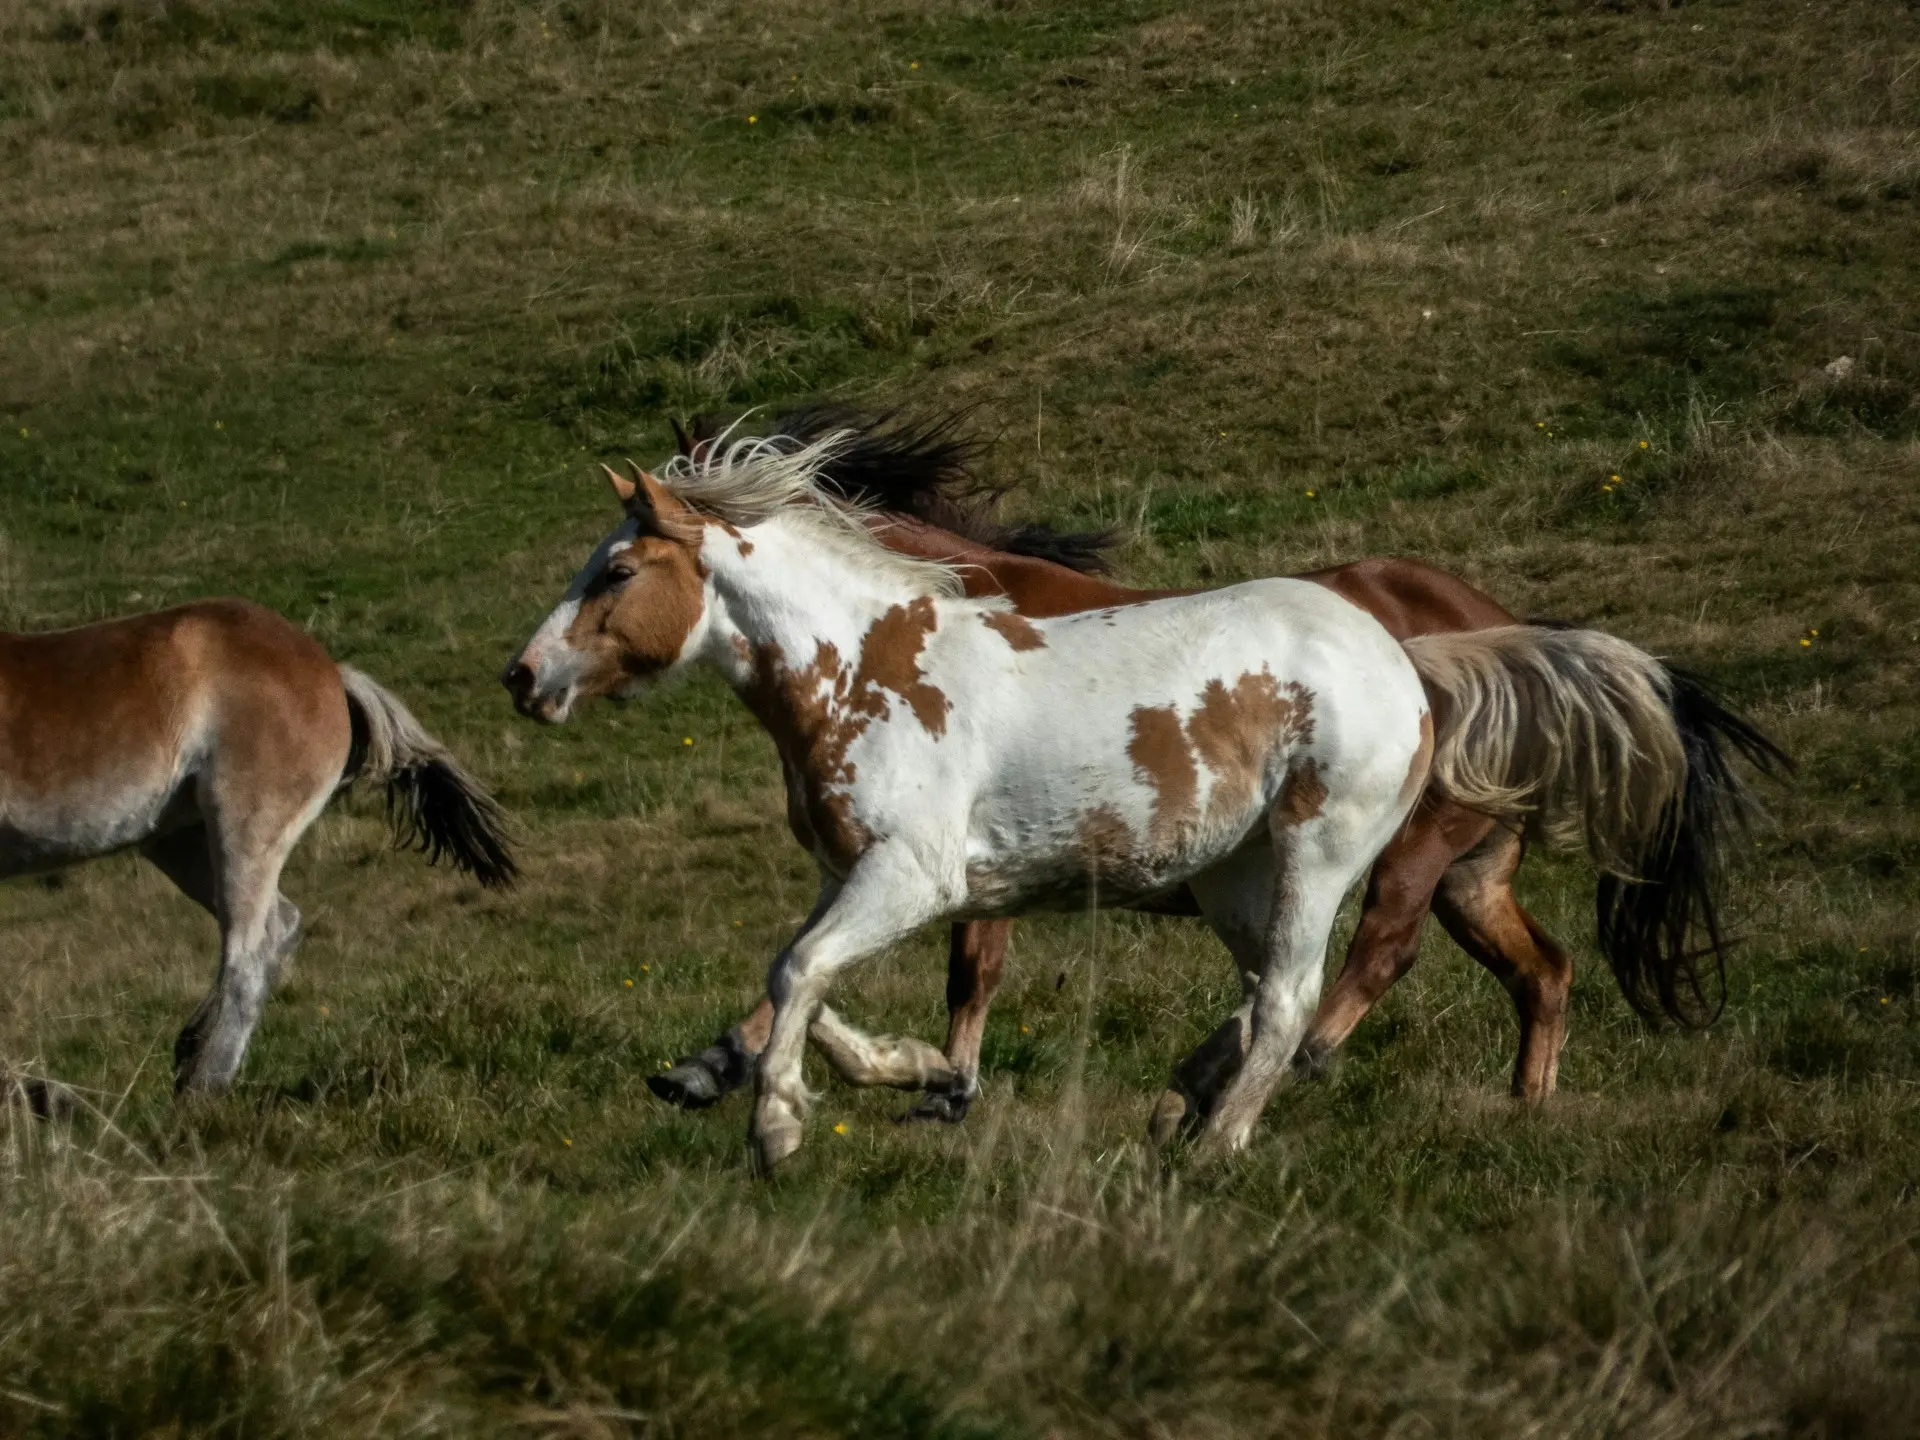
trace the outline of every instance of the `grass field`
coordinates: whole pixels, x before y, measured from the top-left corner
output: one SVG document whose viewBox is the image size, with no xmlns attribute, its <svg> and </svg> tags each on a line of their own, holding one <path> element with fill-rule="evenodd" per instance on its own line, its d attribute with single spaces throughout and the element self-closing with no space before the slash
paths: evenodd
<svg viewBox="0 0 1920 1440">
<path fill-rule="evenodd" d="M 342 0 L 0 1 L 0 627 L 50 628 L 219 592 L 258 598 L 400 692 L 520 816 L 527 880 L 501 898 L 391 852 L 371 804 L 337 806 L 299 851 L 287 881 L 311 928 L 230 1098 L 176 1108 L 166 1059 L 213 966 L 213 926 L 130 857 L 0 888 L 0 1057 L 86 1097 L 71 1127 L 0 1116 L 0 1435 L 1897 1436 L 1920 1425 L 1920 583 L 1920 16 L 1887 3 L 1533 3 L 792 0 L 783 4 Z M 1520 891 L 1583 965 L 1558 1099 L 1530 1114 L 1504 1099 L 1515 1026 L 1504 994 L 1439 936 L 1321 1080 L 1280 1095 L 1249 1154 L 1217 1170 L 1159 1169 L 1141 1145 L 1152 1096 L 1235 990 L 1218 945 L 1189 924 L 1107 914 L 1026 924 L 986 1044 L 985 1096 L 962 1128 L 896 1127 L 902 1096 L 826 1089 L 802 1156 L 768 1186 L 746 1175 L 742 1102 L 696 1117 L 661 1109 L 643 1079 L 742 1011 L 812 892 L 808 861 L 786 834 L 774 751 L 733 697 L 710 683 L 543 731 L 516 720 L 494 676 L 614 516 L 592 461 L 666 453 L 668 415 L 821 394 L 922 409 L 972 404 L 1012 515 L 1120 527 L 1124 579 L 1218 583 L 1387 551 L 1425 555 L 1528 613 L 1596 624 L 1713 676 L 1800 759 L 1733 882 L 1740 947 L 1726 1018 L 1703 1035 L 1642 1026 L 1594 954 L 1587 869 L 1537 856 Z M 940 1036 L 942 936 L 857 971 L 836 1002 L 864 1023 Z"/>
</svg>

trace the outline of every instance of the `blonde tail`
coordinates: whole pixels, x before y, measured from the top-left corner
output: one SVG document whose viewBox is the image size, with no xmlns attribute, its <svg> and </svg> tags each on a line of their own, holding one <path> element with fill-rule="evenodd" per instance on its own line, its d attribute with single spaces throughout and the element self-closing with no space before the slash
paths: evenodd
<svg viewBox="0 0 1920 1440">
<path fill-rule="evenodd" d="M 1427 688 L 1435 712 L 1436 742 L 1429 782 L 1446 798 L 1520 826 L 1530 837 L 1564 848 L 1584 848 L 1602 873 L 1597 906 L 1601 946 L 1629 1002 L 1645 1015 L 1663 1012 L 1689 1025 L 1716 1014 L 1724 994 L 1724 941 L 1717 916 L 1724 838 L 1750 811 L 1747 793 L 1727 762 L 1732 750 L 1769 775 L 1791 768 L 1786 756 L 1753 726 L 1720 704 L 1709 685 L 1613 637 L 1591 630 L 1517 625 L 1411 639 L 1403 646 Z M 1714 999 L 1697 966 L 1703 957 L 1720 983 Z"/>
</svg>

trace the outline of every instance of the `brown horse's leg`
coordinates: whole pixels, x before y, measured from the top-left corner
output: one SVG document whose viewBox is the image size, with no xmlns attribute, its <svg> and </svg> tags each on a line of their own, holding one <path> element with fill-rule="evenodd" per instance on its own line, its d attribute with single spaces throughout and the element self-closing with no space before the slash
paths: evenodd
<svg viewBox="0 0 1920 1440">
<path fill-rule="evenodd" d="M 219 901 L 210 837 L 204 824 L 197 824 L 147 839 L 139 848 L 141 854 L 165 874 L 183 894 L 218 919 Z M 301 911 L 283 894 L 278 894 L 269 922 L 269 941 L 273 957 L 269 962 L 269 982 L 276 985 L 284 978 L 285 968 L 301 938 Z"/>
<path fill-rule="evenodd" d="M 1519 1019 L 1520 1043 L 1511 1085 L 1514 1097 L 1541 1100 L 1555 1090 L 1559 1054 L 1565 1038 L 1566 1012 L 1573 974 L 1572 960 L 1517 902 L 1510 885 L 1525 849 L 1518 835 L 1501 828 L 1446 872 L 1434 900 L 1434 912 L 1455 942 L 1498 977 L 1511 994 Z"/>
<path fill-rule="evenodd" d="M 178 1092 L 225 1090 L 240 1065 L 277 968 L 284 940 L 279 879 L 288 854 L 331 796 L 338 781 L 339 763 L 317 745 L 311 753 L 283 757 L 288 773 L 263 778 L 264 761 L 283 758 L 245 750 L 236 759 L 220 752 L 211 781 L 202 783 L 201 809 L 208 819 L 215 914 L 221 930 L 221 962 L 216 983 L 175 1042 L 175 1078 Z M 297 767 L 304 761 L 318 772 L 301 776 Z"/>
<path fill-rule="evenodd" d="M 1405 825 L 1378 857 L 1369 880 L 1362 913 L 1340 974 L 1323 1001 L 1294 1061 L 1297 1068 L 1315 1072 L 1417 958 L 1421 931 L 1439 882 L 1455 859 L 1483 839 L 1494 823 L 1482 815 L 1424 797 Z"/>
<path fill-rule="evenodd" d="M 951 929 L 947 998 L 949 1009 L 949 1031 L 944 1052 L 954 1078 L 946 1089 L 931 1091 L 901 1119 L 906 1120 L 936 1120 L 954 1124 L 965 1118 L 978 1088 L 979 1058 L 987 1015 L 1000 985 L 1013 921 L 998 919 L 955 924 Z"/>
</svg>

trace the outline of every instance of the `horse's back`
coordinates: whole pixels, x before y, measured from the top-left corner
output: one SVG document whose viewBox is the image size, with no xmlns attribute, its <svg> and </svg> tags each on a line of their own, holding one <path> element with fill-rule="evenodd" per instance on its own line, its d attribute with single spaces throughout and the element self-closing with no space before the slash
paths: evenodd
<svg viewBox="0 0 1920 1440">
<path fill-rule="evenodd" d="M 1019 701 L 1005 709 L 970 821 L 968 890 L 980 912 L 1078 900 L 1091 865 L 1115 899 L 1157 894 L 1232 852 L 1279 807 L 1314 812 L 1364 795 L 1363 809 L 1397 793 L 1419 742 L 1425 695 L 1399 644 L 1368 613 L 1321 586 L 1298 580 L 1263 580 L 1215 591 L 1094 611 L 1037 623 L 1018 658 L 1021 680 L 1001 694 Z"/>
<path fill-rule="evenodd" d="M 1323 586 L 1370 613 L 1397 641 L 1430 634 L 1477 630 L 1516 623 L 1514 616 L 1490 596 L 1456 575 L 1416 558 L 1375 557 L 1302 574 L 1298 578 Z"/>
<path fill-rule="evenodd" d="M 210 765 L 238 768 L 309 787 L 330 770 L 336 779 L 346 760 L 352 734 L 337 667 L 320 645 L 274 612 L 245 600 L 215 599 L 54 632 L 0 635 L 0 873 L 105 852 L 193 816 L 189 781 Z"/>
</svg>

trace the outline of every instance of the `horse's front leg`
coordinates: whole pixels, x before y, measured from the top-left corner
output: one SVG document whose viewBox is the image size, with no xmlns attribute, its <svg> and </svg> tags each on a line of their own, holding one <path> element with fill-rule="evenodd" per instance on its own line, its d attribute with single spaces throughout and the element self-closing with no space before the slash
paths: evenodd
<svg viewBox="0 0 1920 1440">
<path fill-rule="evenodd" d="M 809 1033 L 821 1016 L 827 991 L 838 972 L 903 937 L 947 908 L 954 898 L 902 847 L 883 845 L 864 854 L 837 893 L 827 897 L 823 912 L 773 963 L 767 988 L 774 1007 L 772 1028 L 757 1069 L 756 1100 L 750 1131 L 750 1147 L 757 1170 L 765 1175 L 800 1146 L 804 1116 L 811 1099 L 803 1083 L 802 1060 Z"/>
</svg>

